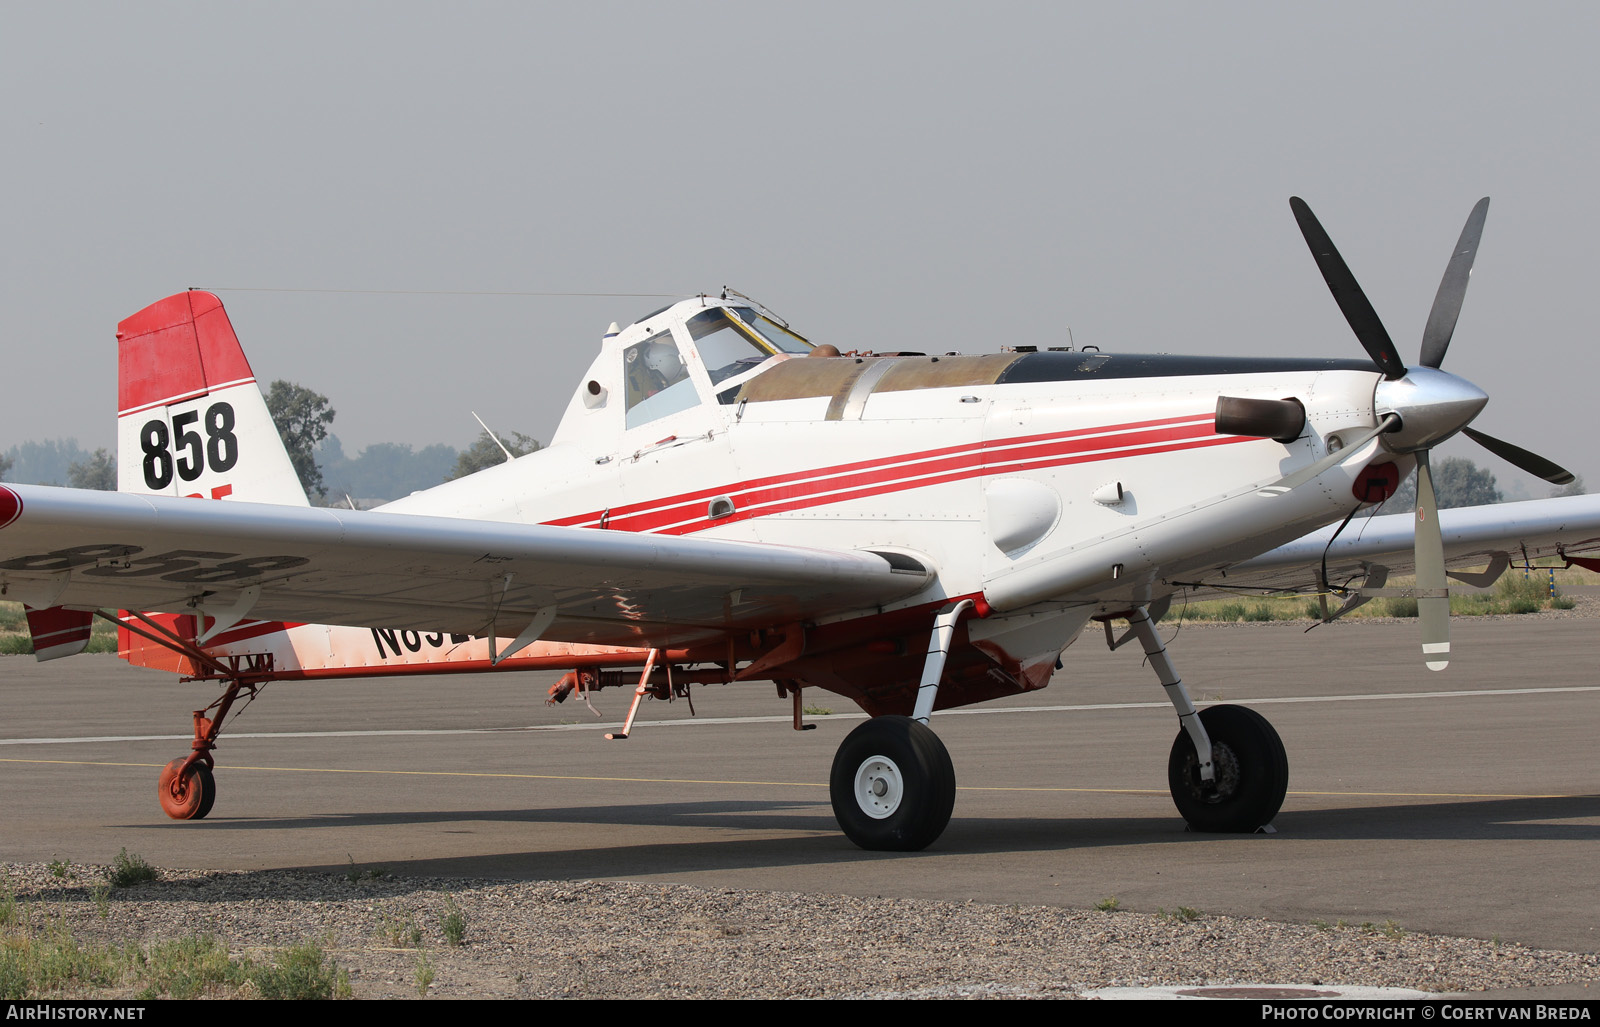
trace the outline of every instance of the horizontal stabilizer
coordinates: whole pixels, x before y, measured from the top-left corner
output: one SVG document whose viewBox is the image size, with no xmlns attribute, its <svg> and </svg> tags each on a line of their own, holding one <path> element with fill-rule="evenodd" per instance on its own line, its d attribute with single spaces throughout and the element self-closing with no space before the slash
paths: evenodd
<svg viewBox="0 0 1600 1027">
<path fill-rule="evenodd" d="M 70 610 L 57 607 L 36 609 L 30 607 L 25 610 L 36 659 L 41 662 L 78 654 L 84 650 L 90 640 L 93 616 L 90 611 Z"/>
</svg>

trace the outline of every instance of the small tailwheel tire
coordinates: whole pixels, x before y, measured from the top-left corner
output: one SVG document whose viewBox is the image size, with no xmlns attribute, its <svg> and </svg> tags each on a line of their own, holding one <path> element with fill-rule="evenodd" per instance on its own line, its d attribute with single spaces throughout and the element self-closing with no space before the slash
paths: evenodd
<svg viewBox="0 0 1600 1027">
<path fill-rule="evenodd" d="M 204 818 L 211 810 L 215 799 L 215 783 L 210 768 L 196 762 L 179 781 L 180 772 L 185 760 L 181 758 L 171 761 L 161 772 L 158 785 L 158 796 L 162 809 L 170 818 L 178 820 L 191 820 Z"/>
<path fill-rule="evenodd" d="M 904 716 L 879 716 L 859 726 L 844 740 L 835 756 L 830 779 L 830 793 L 836 818 L 846 836 L 863 849 L 883 851 L 919 851 L 935 841 L 949 823 L 955 798 L 955 773 L 947 750 L 936 734 L 925 725 Z"/>
<path fill-rule="evenodd" d="M 1262 715 L 1246 707 L 1223 705 L 1204 709 L 1199 715 L 1212 744 L 1215 781 L 1202 781 L 1195 747 L 1187 731 L 1180 729 L 1169 758 L 1169 788 L 1179 812 L 1195 831 L 1214 833 L 1249 833 L 1269 824 L 1279 811 L 1287 792 L 1288 772 L 1287 756 L 1277 732 Z"/>
</svg>

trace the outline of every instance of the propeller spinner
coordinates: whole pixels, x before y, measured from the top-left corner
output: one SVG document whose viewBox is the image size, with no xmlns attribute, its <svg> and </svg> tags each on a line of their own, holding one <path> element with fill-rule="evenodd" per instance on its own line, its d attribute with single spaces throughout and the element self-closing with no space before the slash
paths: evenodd
<svg viewBox="0 0 1600 1027">
<path fill-rule="evenodd" d="M 1375 392 L 1377 414 L 1399 419 L 1390 427 L 1384 444 L 1393 452 L 1414 452 L 1418 459 L 1415 552 L 1419 614 L 1425 663 L 1430 670 L 1442 670 L 1449 663 L 1449 603 L 1443 544 L 1429 459 L 1430 448 L 1459 431 L 1517 467 L 1558 485 L 1573 481 L 1573 475 L 1552 462 L 1514 445 L 1466 427 L 1487 402 L 1488 395 L 1466 380 L 1440 370 L 1458 318 L 1490 203 L 1486 196 L 1474 206 L 1448 264 L 1425 327 L 1418 365 L 1407 368 L 1400 360 L 1391 339 L 1357 281 L 1305 201 L 1292 196 L 1290 207 L 1332 294 L 1359 341 L 1384 375 Z"/>
</svg>

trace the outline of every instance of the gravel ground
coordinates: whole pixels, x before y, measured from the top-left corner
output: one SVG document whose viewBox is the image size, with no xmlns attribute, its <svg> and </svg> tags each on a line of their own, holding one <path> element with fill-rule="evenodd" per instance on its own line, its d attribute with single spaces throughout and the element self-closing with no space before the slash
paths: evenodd
<svg viewBox="0 0 1600 1027">
<path fill-rule="evenodd" d="M 309 939 L 319 942 L 349 977 L 354 998 L 417 998 L 420 965 L 432 971 L 429 996 L 510 999 L 581 998 L 1073 998 L 1094 987 L 1263 983 L 1344 984 L 1450 992 L 1585 985 L 1600 978 L 1600 956 L 1405 932 L 1386 925 L 1292 924 L 1201 914 L 1192 918 L 1125 912 L 732 890 L 640 883 L 456 880 L 281 871 L 220 873 L 168 870 L 155 882 L 113 890 L 97 902 L 92 885 L 104 880 L 104 867 L 36 864 L 0 865 L 16 906 L 1 934 L 28 933 L 39 939 L 63 925 L 82 943 L 150 942 L 209 934 L 225 941 L 231 955 L 269 963 L 282 947 Z M 449 946 L 441 926 L 449 911 L 458 909 L 466 926 L 461 946 Z M 128 984 L 96 995 L 133 997 L 143 984 Z"/>
</svg>

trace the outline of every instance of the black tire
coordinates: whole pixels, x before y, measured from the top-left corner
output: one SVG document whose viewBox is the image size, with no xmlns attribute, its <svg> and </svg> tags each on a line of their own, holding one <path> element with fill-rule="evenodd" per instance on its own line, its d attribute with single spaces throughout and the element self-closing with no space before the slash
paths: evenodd
<svg viewBox="0 0 1600 1027">
<path fill-rule="evenodd" d="M 202 764 L 197 764 L 194 768 L 195 777 L 201 789 L 201 800 L 193 819 L 202 819 L 206 817 L 213 807 L 216 796 L 216 787 L 212 771 Z"/>
<path fill-rule="evenodd" d="M 886 851 L 919 851 L 937 839 L 950 821 L 955 795 L 955 774 L 948 752 L 936 734 L 926 726 L 904 716 L 879 716 L 859 726 L 843 741 L 834 759 L 830 780 L 830 793 L 836 818 L 845 835 L 862 849 Z"/>
<path fill-rule="evenodd" d="M 1209 785 L 1201 781 L 1194 745 L 1187 732 L 1180 729 L 1169 758 L 1169 788 L 1179 812 L 1195 831 L 1215 833 L 1250 833 L 1270 823 L 1281 808 L 1288 786 L 1288 762 L 1280 737 L 1267 720 L 1252 709 L 1224 704 L 1203 710 L 1199 716 L 1211 740 L 1216 781 Z"/>
</svg>

